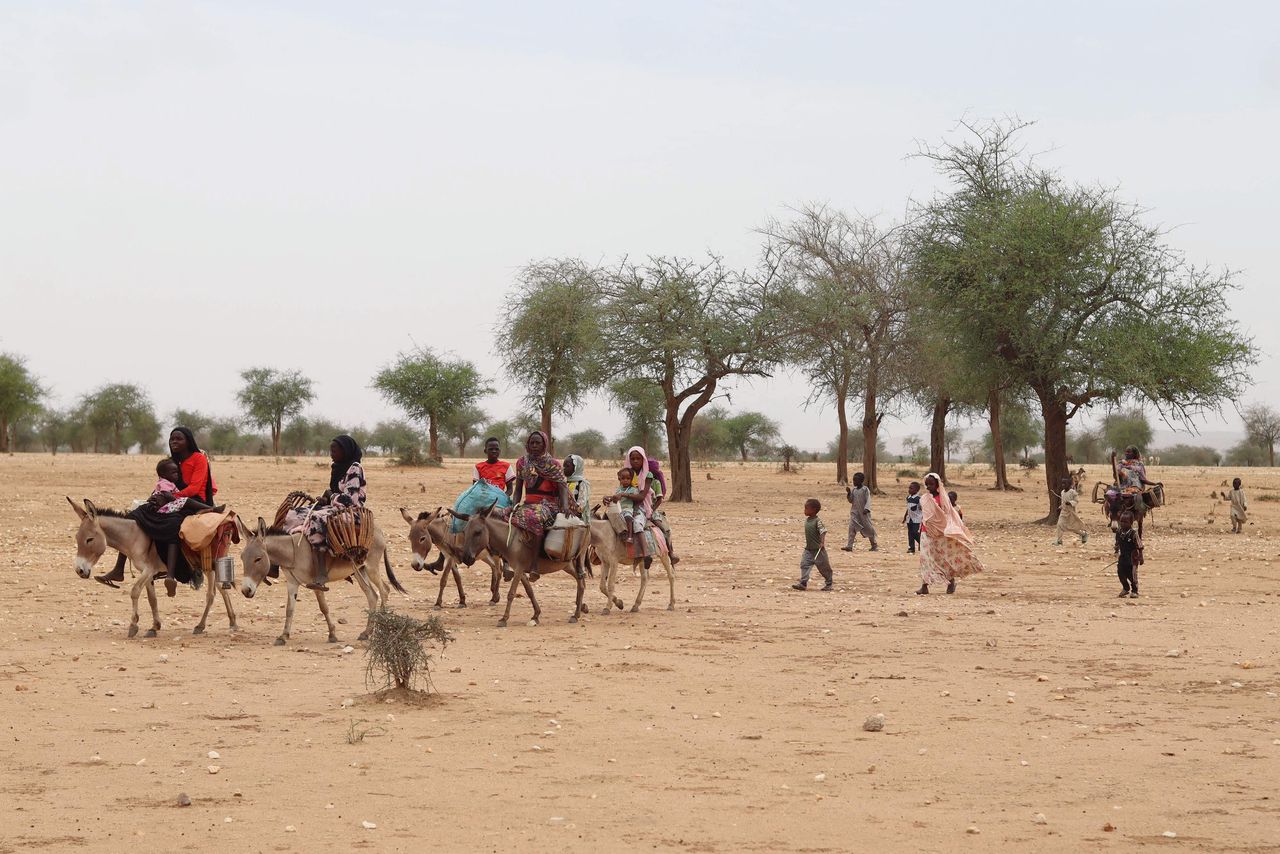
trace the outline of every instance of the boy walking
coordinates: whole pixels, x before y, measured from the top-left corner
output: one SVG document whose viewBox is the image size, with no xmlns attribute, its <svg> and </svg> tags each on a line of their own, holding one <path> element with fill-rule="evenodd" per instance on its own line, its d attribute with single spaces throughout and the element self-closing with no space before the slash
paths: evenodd
<svg viewBox="0 0 1280 854">
<path fill-rule="evenodd" d="M 908 487 L 909 493 L 906 499 L 906 509 L 903 520 L 907 528 L 909 549 L 908 554 L 915 554 L 917 547 L 920 543 L 920 531 L 923 520 L 923 512 L 921 506 L 920 486 L 919 482 L 911 481 Z"/>
<path fill-rule="evenodd" d="M 1136 567 L 1143 564 L 1143 546 L 1137 530 L 1133 526 L 1134 514 L 1127 510 L 1120 513 L 1119 528 L 1115 535 L 1115 553 L 1117 557 L 1117 566 L 1119 579 L 1122 585 L 1122 591 L 1118 598 L 1138 598 L 1138 584 L 1136 576 Z"/>
<path fill-rule="evenodd" d="M 865 484 L 865 476 L 863 472 L 856 472 L 853 477 L 853 487 L 846 490 L 848 500 L 851 504 L 847 545 L 842 547 L 842 551 L 852 551 L 855 538 L 860 533 L 870 542 L 870 552 L 878 551 L 877 536 L 876 530 L 871 520 L 871 495 L 869 489 Z"/>
<path fill-rule="evenodd" d="M 1238 534 L 1242 532 L 1247 519 L 1248 503 L 1242 488 L 1242 482 L 1240 478 L 1234 478 L 1232 484 L 1232 489 L 1230 493 L 1230 497 L 1232 532 Z"/>
<path fill-rule="evenodd" d="M 801 576 L 799 582 L 792 585 L 793 589 L 802 591 L 806 589 L 813 567 L 816 565 L 824 580 L 823 591 L 831 591 L 833 587 L 833 573 L 826 549 L 826 526 L 818 517 L 821 507 L 820 501 L 815 498 L 808 498 L 804 504 L 805 526 L 805 548 L 801 562 Z"/>
</svg>

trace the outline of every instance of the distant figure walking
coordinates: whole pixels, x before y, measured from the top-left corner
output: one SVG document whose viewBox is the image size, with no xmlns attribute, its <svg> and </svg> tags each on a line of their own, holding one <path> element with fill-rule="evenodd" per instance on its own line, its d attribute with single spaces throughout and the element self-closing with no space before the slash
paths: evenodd
<svg viewBox="0 0 1280 854">
<path fill-rule="evenodd" d="M 857 471 L 853 478 L 853 487 L 846 489 L 848 502 L 851 504 L 847 543 L 841 550 L 852 551 L 856 535 L 861 534 L 870 542 L 870 551 L 878 551 L 877 536 L 876 530 L 871 520 L 871 496 L 869 488 L 865 484 L 865 474 Z"/>
<path fill-rule="evenodd" d="M 1248 507 L 1247 500 L 1242 488 L 1242 482 L 1241 478 L 1234 478 L 1232 484 L 1230 496 L 1232 529 L 1233 533 L 1242 533 L 1244 525 L 1247 520 L 1247 511 Z"/>
<path fill-rule="evenodd" d="M 1066 476 L 1061 479 L 1060 510 L 1057 524 L 1055 545 L 1062 545 L 1063 532 L 1071 532 L 1079 535 L 1083 544 L 1088 542 L 1088 534 L 1078 514 L 1078 493 L 1075 487 L 1075 480 L 1070 476 Z"/>
<path fill-rule="evenodd" d="M 791 586 L 794 590 L 806 590 L 813 569 L 816 565 L 824 581 L 822 591 L 833 591 L 833 572 L 826 550 L 826 539 L 827 529 L 818 516 L 821 509 L 821 502 L 815 498 L 808 498 L 804 504 L 805 526 L 805 547 L 801 561 L 801 575 L 799 581 Z"/>
<path fill-rule="evenodd" d="M 928 595 L 930 584 L 946 583 L 947 594 L 955 592 L 957 580 L 982 571 L 984 567 L 973 551 L 974 540 L 947 494 L 942 490 L 939 475 L 930 472 L 923 481 L 928 494 L 921 501 L 924 519 L 923 536 L 920 564 L 922 585 L 916 594 Z"/>
<path fill-rule="evenodd" d="M 923 520 L 919 482 L 911 481 L 908 487 L 909 492 L 906 501 L 906 510 L 902 521 L 906 525 L 908 538 L 908 554 L 915 554 L 921 540 L 920 531 Z"/>
</svg>

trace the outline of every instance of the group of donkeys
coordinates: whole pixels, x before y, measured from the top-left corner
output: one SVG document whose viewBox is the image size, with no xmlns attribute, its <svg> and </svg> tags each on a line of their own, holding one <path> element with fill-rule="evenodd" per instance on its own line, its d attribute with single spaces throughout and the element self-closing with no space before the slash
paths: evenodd
<svg viewBox="0 0 1280 854">
<path fill-rule="evenodd" d="M 446 557 L 435 607 L 440 609 L 450 576 L 457 584 L 460 608 L 467 605 L 458 565 L 471 566 L 479 560 L 491 566 L 490 604 L 498 604 L 500 577 L 510 580 L 505 610 L 498 625 L 507 626 L 517 589 L 522 587 L 534 611 L 529 625 L 536 625 L 542 613 L 532 585 L 541 576 L 564 571 L 575 579 L 577 587 L 572 623 L 589 610 L 583 601 L 586 577 L 593 574 L 593 561 L 601 565 L 600 588 L 606 599 L 605 613 L 625 605 L 614 593 L 618 567 L 629 562 L 641 578 L 632 612 L 639 611 L 648 582 L 648 562 L 628 556 L 628 548 L 607 520 L 592 518 L 588 537 L 582 538 L 579 548 L 564 561 L 549 560 L 536 544 L 529 543 L 489 509 L 463 516 L 446 507 L 414 515 L 401 507 L 400 513 L 408 524 L 413 569 L 425 570 L 433 546 Z M 155 637 L 161 627 L 154 581 L 166 571 L 149 537 L 124 513 L 97 507 L 89 498 L 79 504 L 66 498 L 78 517 L 76 572 L 87 580 L 103 554 L 112 549 L 126 556 L 140 573 L 130 589 L 132 612 L 127 636 L 135 637 L 139 630 L 139 598 L 145 590 L 154 621 L 143 637 Z M 281 577 L 287 586 L 285 627 L 275 643 L 283 646 L 290 637 L 298 592 L 313 576 L 314 551 L 303 536 L 267 526 L 260 516 L 255 527 L 235 518 L 243 543 L 240 592 L 250 599 L 274 577 Z M 366 596 L 370 612 L 388 605 L 391 588 L 407 594 L 393 572 L 384 531 L 376 529 L 365 560 L 357 564 L 343 558 L 328 561 L 328 579 L 335 582 L 353 578 Z M 221 593 L 232 632 L 238 628 L 228 589 L 215 584 L 212 570 L 204 571 L 205 608 L 193 634 L 203 634 L 217 589 Z M 327 624 L 329 642 L 337 642 L 336 630 L 323 590 L 313 591 Z M 675 595 L 674 570 L 666 553 L 659 557 L 666 571 L 670 589 L 668 610 L 674 610 Z M 460 534 L 450 530 L 454 517 L 464 523 Z M 370 628 L 368 624 L 359 639 L 367 639 Z"/>
</svg>

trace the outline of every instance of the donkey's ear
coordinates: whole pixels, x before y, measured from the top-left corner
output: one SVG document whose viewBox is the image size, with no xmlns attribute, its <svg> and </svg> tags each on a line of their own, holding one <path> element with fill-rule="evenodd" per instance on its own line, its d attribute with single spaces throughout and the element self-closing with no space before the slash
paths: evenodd
<svg viewBox="0 0 1280 854">
<path fill-rule="evenodd" d="M 238 515 L 235 516 L 235 525 L 241 534 L 246 540 L 250 539 L 254 536 L 254 532 L 249 529 Z"/>
<path fill-rule="evenodd" d="M 82 506 L 78 505 L 67 495 L 66 499 L 79 518 L 83 520 L 88 515 L 86 511 Z"/>
<path fill-rule="evenodd" d="M 264 537 L 267 535 L 267 527 L 264 518 L 260 516 L 258 519 L 258 527 L 257 532 L 259 536 Z"/>
<path fill-rule="evenodd" d="M 404 507 L 400 507 L 400 512 L 405 521 L 412 526 L 416 520 Z"/>
<path fill-rule="evenodd" d="M 86 498 L 83 501 L 85 509 L 90 517 L 96 518 L 98 512 L 96 507 L 90 499 Z"/>
<path fill-rule="evenodd" d="M 498 499 L 495 498 L 493 502 L 483 511 L 482 516 L 486 518 L 489 516 L 495 507 Z"/>
<path fill-rule="evenodd" d="M 472 514 L 464 514 L 458 513 L 452 509 L 448 509 L 447 511 L 449 515 L 455 518 L 465 522 L 470 520 Z"/>
</svg>

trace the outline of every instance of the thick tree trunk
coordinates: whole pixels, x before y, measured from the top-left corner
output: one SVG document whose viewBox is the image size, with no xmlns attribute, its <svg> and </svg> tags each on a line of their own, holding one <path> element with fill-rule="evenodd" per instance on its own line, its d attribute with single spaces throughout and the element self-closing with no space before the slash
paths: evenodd
<svg viewBox="0 0 1280 854">
<path fill-rule="evenodd" d="M 281 456 L 281 440 L 282 430 L 281 421 L 273 421 L 270 427 L 273 455 L 278 458 Z"/>
<path fill-rule="evenodd" d="M 547 452 L 553 454 L 555 441 L 551 433 L 552 411 L 551 405 L 544 401 L 541 411 L 540 429 L 547 436 L 548 444 Z"/>
<path fill-rule="evenodd" d="M 122 451 L 122 429 L 118 426 L 116 426 L 113 431 L 111 450 L 113 454 L 120 454 Z"/>
<path fill-rule="evenodd" d="M 439 452 L 438 447 L 438 430 L 436 417 L 433 415 L 428 417 L 429 448 L 428 455 L 431 460 L 438 462 L 442 461 L 442 457 Z"/>
<path fill-rule="evenodd" d="M 7 417 L 0 417 L 0 452 L 8 452 L 10 447 L 9 430 L 9 423 Z"/>
<path fill-rule="evenodd" d="M 836 406 L 839 425 L 839 431 L 837 443 L 837 455 L 836 466 L 837 482 L 843 485 L 847 485 L 849 481 L 848 472 L 848 460 L 849 446 L 847 406 L 845 389 L 837 389 L 836 400 Z"/>
<path fill-rule="evenodd" d="M 675 409 L 669 406 L 666 417 L 667 437 L 671 470 L 670 474 L 671 484 L 671 493 L 667 501 L 672 502 L 692 502 L 692 486 L 691 463 L 689 450 L 690 430 L 683 425 Z"/>
<path fill-rule="evenodd" d="M 1001 403 L 999 390 L 990 390 L 988 400 L 989 425 L 993 442 L 993 467 L 995 474 L 995 481 L 994 490 L 1005 490 L 1009 489 L 1001 431 Z"/>
<path fill-rule="evenodd" d="M 876 476 L 878 432 L 881 417 L 876 411 L 878 392 L 878 376 L 873 368 L 869 373 L 864 396 L 864 409 L 862 422 L 863 434 L 863 471 L 866 477 L 866 485 L 872 493 L 880 493 Z"/>
<path fill-rule="evenodd" d="M 748 452 L 745 444 L 739 447 L 742 462 L 748 461 Z"/>
<path fill-rule="evenodd" d="M 949 398 L 944 396 L 940 396 L 934 401 L 930 433 L 930 465 L 931 471 L 937 474 L 941 479 L 943 483 L 947 483 L 946 470 L 946 456 L 945 439 L 946 417 L 950 409 L 951 402 Z"/>
<path fill-rule="evenodd" d="M 1056 492 L 1063 478 L 1068 476 L 1067 451 L 1067 443 L 1066 439 L 1068 418 L 1065 404 L 1050 392 L 1046 393 L 1038 391 L 1041 403 L 1045 434 L 1044 440 L 1045 462 L 1044 466 L 1048 495 L 1048 515 L 1041 521 L 1047 524 L 1056 524 L 1059 513 L 1060 500 Z"/>
</svg>

